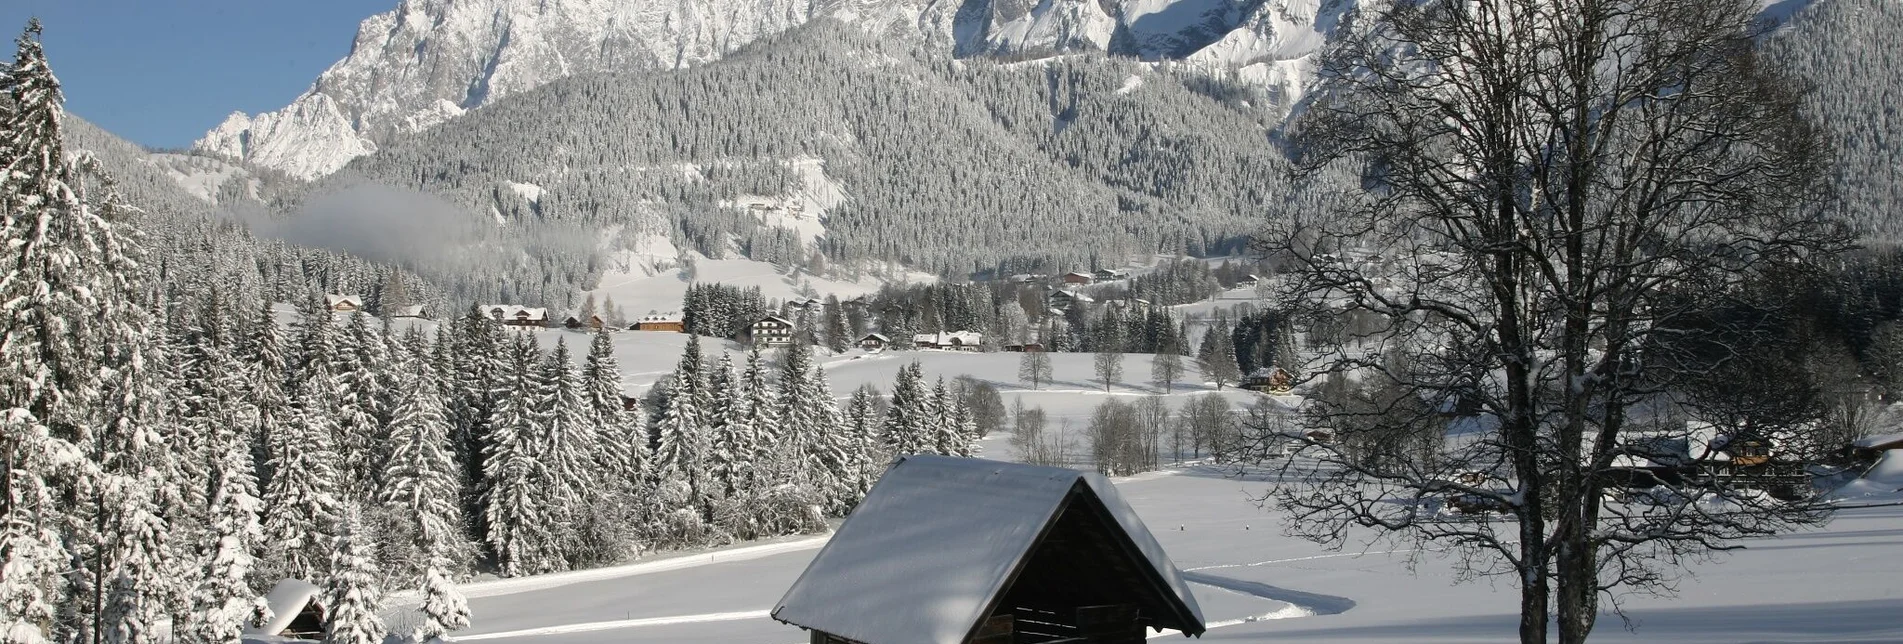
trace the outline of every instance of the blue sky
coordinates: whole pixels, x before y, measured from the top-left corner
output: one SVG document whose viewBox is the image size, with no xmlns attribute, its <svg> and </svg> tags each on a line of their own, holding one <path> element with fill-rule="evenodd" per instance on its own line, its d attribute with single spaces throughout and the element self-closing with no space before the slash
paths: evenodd
<svg viewBox="0 0 1903 644">
<path fill-rule="evenodd" d="M 52 67 L 65 87 L 69 110 L 125 138 L 153 147 L 184 147 L 235 109 L 251 113 L 281 108 L 306 89 L 323 69 L 348 53 L 359 20 L 395 7 L 397 0 L 0 0 L 0 32 L 5 34 L 3 61 L 12 59 L 13 40 L 32 15 L 41 17 L 45 30 L 44 40 Z"/>
</svg>

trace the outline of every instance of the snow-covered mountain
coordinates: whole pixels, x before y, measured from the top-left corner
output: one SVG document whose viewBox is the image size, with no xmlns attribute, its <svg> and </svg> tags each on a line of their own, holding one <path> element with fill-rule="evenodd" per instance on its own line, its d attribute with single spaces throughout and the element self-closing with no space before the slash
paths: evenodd
<svg viewBox="0 0 1903 644">
<path fill-rule="evenodd" d="M 1354 7 L 1354 0 L 942 0 L 403 0 L 395 9 L 362 21 L 350 54 L 324 72 L 308 92 L 283 109 L 254 116 L 236 112 L 194 145 L 199 151 L 239 159 L 304 178 L 324 175 L 400 136 L 421 130 L 502 98 L 565 77 L 593 72 L 676 68 L 714 60 L 753 40 L 829 15 L 883 35 L 917 37 L 951 55 L 1023 58 L 1079 51 L 1099 51 L 1151 60 L 1189 58 L 1216 46 L 1221 51 L 1201 56 L 1212 64 L 1233 67 L 1306 57 L 1325 41 L 1342 12 Z"/>
<path fill-rule="evenodd" d="M 501 98 L 563 77 L 597 71 L 676 67 L 711 60 L 742 44 L 806 21 L 813 3 L 801 0 L 403 0 L 394 10 L 369 17 L 361 23 L 351 53 L 325 71 L 305 94 L 282 110 L 251 116 L 236 112 L 194 145 L 198 150 L 245 160 L 307 178 L 329 173 L 355 157 L 370 153 L 392 137 L 421 130 Z"/>
</svg>

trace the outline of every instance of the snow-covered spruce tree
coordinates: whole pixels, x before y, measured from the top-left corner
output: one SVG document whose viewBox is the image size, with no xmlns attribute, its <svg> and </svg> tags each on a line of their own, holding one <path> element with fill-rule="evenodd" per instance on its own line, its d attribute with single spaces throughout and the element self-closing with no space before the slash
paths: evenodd
<svg viewBox="0 0 1903 644">
<path fill-rule="evenodd" d="M 809 478 L 824 506 L 824 511 L 830 516 L 844 516 L 859 500 L 856 479 L 868 457 L 858 436 L 854 434 L 830 387 L 823 368 L 816 368 L 811 378 L 812 398 L 819 430 L 808 443 Z"/>
<path fill-rule="evenodd" d="M 501 575 L 517 576 L 557 569 L 543 487 L 547 479 L 542 462 L 543 420 L 534 409 L 540 395 L 536 374 L 539 352 L 527 335 L 519 335 L 510 343 L 508 355 L 499 372 L 500 384 L 494 415 L 487 432 L 483 471 L 486 478 L 483 485 L 486 540 Z"/>
<path fill-rule="evenodd" d="M 288 372 L 284 345 L 269 299 L 260 299 L 259 310 L 251 321 L 249 334 L 244 343 L 241 359 L 250 369 L 248 386 L 243 389 L 245 403 L 254 413 L 249 439 L 254 459 L 260 465 L 260 487 L 270 484 L 270 455 L 283 434 L 285 421 L 291 414 L 284 382 Z"/>
<path fill-rule="evenodd" d="M 314 580 L 325 568 L 342 505 L 340 455 L 336 447 L 335 415 L 340 407 L 331 353 L 336 334 L 328 311 L 318 302 L 307 305 L 299 323 L 302 332 L 299 343 L 301 349 L 293 382 L 291 415 L 285 421 L 281 439 L 274 441 L 270 468 L 273 474 L 264 489 L 265 576 Z"/>
<path fill-rule="evenodd" d="M 540 393 L 536 411 L 542 422 L 541 453 L 542 470 L 546 477 L 541 489 L 549 522 L 544 528 L 556 539 L 556 547 L 567 568 L 592 566 L 614 560 L 618 553 L 609 535 L 617 518 L 611 515 L 613 496 L 604 495 L 600 475 L 604 461 L 598 457 L 601 440 L 564 339 L 560 339 L 541 367 L 538 382 Z"/>
<path fill-rule="evenodd" d="M 915 361 L 900 368 L 895 382 L 892 395 L 881 430 L 882 440 L 890 455 L 894 457 L 931 452 L 934 438 L 927 430 L 930 426 L 928 392 L 924 389 L 920 364 Z"/>
<path fill-rule="evenodd" d="M 328 572 L 324 579 L 325 633 L 324 644 L 383 644 L 387 630 L 379 615 L 383 597 L 379 573 L 371 552 L 376 539 L 353 508 L 346 511 L 329 560 Z"/>
<path fill-rule="evenodd" d="M 424 599 L 421 609 L 423 619 L 411 634 L 415 642 L 426 642 L 468 625 L 469 610 L 453 581 L 472 553 L 463 536 L 459 474 L 449 452 L 449 428 L 440 391 L 440 380 L 424 359 L 410 358 L 403 369 L 411 382 L 394 410 L 390 430 L 391 456 L 385 467 L 379 501 L 384 508 L 394 509 L 409 520 L 406 548 L 413 555 L 406 560 L 413 567 L 402 571 L 385 570 L 389 578 L 420 581 Z"/>
<path fill-rule="evenodd" d="M 1198 368 L 1204 380 L 1214 382 L 1219 390 L 1225 386 L 1237 382 L 1240 376 L 1240 367 L 1236 363 L 1231 336 L 1231 328 L 1226 314 L 1218 309 L 1213 323 L 1205 332 L 1201 340 L 1196 356 Z"/>
<path fill-rule="evenodd" d="M 948 416 L 949 423 L 957 438 L 953 451 L 946 452 L 947 455 L 972 456 L 976 448 L 976 443 L 979 437 L 975 415 L 962 392 L 953 392 L 952 408 Z"/>
<path fill-rule="evenodd" d="M 812 345 L 794 341 L 781 351 L 778 387 L 782 397 L 777 415 L 779 421 L 778 438 L 768 446 L 772 453 L 772 460 L 762 463 L 776 484 L 792 482 L 813 483 L 816 472 L 812 462 L 812 446 L 826 429 L 813 379 Z"/>
<path fill-rule="evenodd" d="M 440 642 L 446 634 L 468 627 L 471 615 L 466 599 L 450 576 L 449 571 L 456 564 L 446 556 L 438 555 L 433 557 L 426 569 L 421 589 L 422 601 L 419 609 L 423 618 L 410 633 L 412 641 L 424 643 Z"/>
<path fill-rule="evenodd" d="M 17 57 L 1 78 L 10 108 L 0 112 L 0 165 L 0 266 L 0 339 L 0 409 L 6 428 L 0 500 L 0 559 L 0 602 L 8 640 L 98 639 L 113 635 L 144 642 L 165 605 L 148 597 L 180 597 L 179 585 L 193 582 L 163 575 L 167 527 L 151 492 L 174 482 L 163 479 L 175 464 L 163 445 L 163 390 L 142 279 L 141 250 L 131 208 L 119 200 L 95 163 L 67 159 L 62 138 L 63 98 L 39 42 L 37 20 L 20 37 Z"/>
<path fill-rule="evenodd" d="M 650 518 L 650 542 L 659 547 L 688 547 L 708 544 L 720 538 L 709 523 L 712 510 L 708 487 L 711 481 L 706 472 L 707 437 L 698 402 L 704 398 L 705 383 L 704 366 L 700 362 L 697 336 L 692 336 L 676 370 L 662 386 L 666 387 L 666 401 L 654 433 L 660 438 L 652 462 L 652 488 Z"/>
<path fill-rule="evenodd" d="M 779 389 L 768 380 L 761 348 L 757 344 L 749 350 L 746 367 L 741 375 L 739 387 L 746 398 L 741 410 L 743 421 L 736 429 L 744 429 L 746 434 L 742 439 L 750 451 L 745 455 L 746 467 L 743 478 L 749 487 L 764 483 L 768 478 L 762 469 L 774 456 L 773 450 L 783 432 L 779 415 L 780 410 Z"/>
<path fill-rule="evenodd" d="M 880 439 L 880 421 L 878 405 L 879 395 L 869 384 L 854 391 L 846 416 L 847 433 L 857 442 L 860 457 L 858 470 L 853 473 L 853 494 L 856 499 L 862 499 L 892 459 L 887 447 Z"/>
<path fill-rule="evenodd" d="M 467 556 L 467 549 L 457 548 L 462 522 L 459 483 L 455 466 L 449 454 L 448 424 L 436 376 L 425 361 L 413 358 L 403 362 L 401 370 L 409 381 L 394 409 L 388 438 L 390 457 L 384 462 L 377 497 L 379 512 L 388 512 L 389 520 L 380 522 L 384 527 L 379 548 L 387 553 L 380 558 L 385 577 L 407 584 L 419 581 L 432 555 Z"/>
<path fill-rule="evenodd" d="M 827 295 L 821 319 L 822 331 L 821 337 L 827 349 L 835 354 L 843 353 L 849 349 L 853 340 L 847 325 L 843 311 L 837 296 Z"/>
<path fill-rule="evenodd" d="M 256 477 L 257 467 L 251 436 L 255 429 L 257 412 L 247 391 L 256 368 L 244 368 L 230 352 L 229 348 L 214 344 L 221 334 L 214 321 L 191 351 L 211 366 L 206 372 L 208 389 L 200 394 L 203 417 L 180 422 L 199 423 L 206 442 L 208 493 L 205 511 L 206 528 L 197 538 L 205 577 L 193 591 L 190 617 L 174 625 L 174 632 L 189 631 L 204 642 L 238 642 L 241 625 L 259 613 L 262 605 L 250 577 L 262 546 L 262 502 Z"/>
<path fill-rule="evenodd" d="M 193 595 L 192 637 L 195 641 L 223 644 L 237 644 L 241 639 L 241 625 L 270 610 L 263 604 L 250 578 L 263 535 L 261 522 L 262 502 L 255 477 L 256 465 L 246 427 L 238 424 L 224 424 L 213 435 L 213 453 L 217 458 L 211 470 L 212 482 L 208 512 L 209 528 L 206 533 L 204 578 Z"/>
<path fill-rule="evenodd" d="M 501 326 L 472 305 L 468 313 L 457 319 L 453 326 L 453 341 L 445 343 L 439 329 L 439 352 L 449 352 L 449 356 L 438 360 L 451 366 L 443 378 L 455 459 L 463 466 L 464 512 L 476 522 L 474 536 L 481 538 L 488 531 L 481 525 L 487 517 L 482 502 L 489 476 L 484 467 L 489 447 L 493 442 L 490 432 L 504 381 L 508 344 Z"/>
<path fill-rule="evenodd" d="M 372 325 L 373 318 L 365 312 L 349 313 L 349 321 L 340 335 L 346 341 L 337 358 L 341 360 L 337 374 L 339 397 L 338 422 L 339 450 L 342 457 L 343 493 L 351 501 L 365 501 L 375 497 L 376 479 L 384 459 L 385 431 L 381 417 L 386 404 L 379 374 L 388 369 L 385 342 L 378 328 Z"/>
<path fill-rule="evenodd" d="M 621 392 L 618 365 L 613 353 L 612 335 L 604 330 L 595 334 L 581 372 L 582 386 L 591 418 L 598 428 L 597 457 L 601 463 L 601 491 L 603 507 L 596 508 L 597 512 L 609 512 L 600 539 L 612 541 L 620 555 L 634 554 L 638 523 L 643 520 L 637 511 L 639 497 L 644 493 L 648 451 L 645 429 L 639 421 L 640 411 L 631 413 L 626 410 Z"/>
<path fill-rule="evenodd" d="M 942 455 L 958 455 L 969 452 L 968 442 L 954 414 L 957 403 L 942 375 L 937 381 L 931 393 L 927 413 L 931 421 L 930 449 L 932 453 Z"/>
<path fill-rule="evenodd" d="M 745 479 L 750 476 L 754 446 L 747 422 L 747 406 L 746 394 L 735 374 L 731 354 L 723 352 L 719 361 L 711 370 L 708 381 L 716 407 L 709 411 L 710 444 L 707 456 L 707 468 L 716 491 L 721 499 L 731 498 L 746 489 Z"/>
</svg>

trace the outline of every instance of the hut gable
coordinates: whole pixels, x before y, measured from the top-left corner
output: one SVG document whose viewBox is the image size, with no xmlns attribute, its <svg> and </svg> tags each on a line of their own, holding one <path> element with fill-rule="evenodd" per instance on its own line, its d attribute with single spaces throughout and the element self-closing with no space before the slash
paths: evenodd
<svg viewBox="0 0 1903 644">
<path fill-rule="evenodd" d="M 814 641 L 844 640 L 866 644 L 961 644 L 983 635 L 988 642 L 1015 619 L 1019 641 L 1045 641 L 1062 637 L 1089 637 L 1108 620 L 1140 640 L 1142 628 L 1173 628 L 1192 635 L 1204 631 L 1202 614 L 1181 573 L 1104 476 L 1072 470 L 942 456 L 907 456 L 893 465 L 779 602 L 771 615 L 777 620 L 814 631 Z"/>
<path fill-rule="evenodd" d="M 322 592 L 319 587 L 299 579 L 287 578 L 279 581 L 263 599 L 272 611 L 272 619 L 264 623 L 247 625 L 244 629 L 245 634 L 278 637 L 321 639 L 323 635 L 322 610 Z"/>
</svg>

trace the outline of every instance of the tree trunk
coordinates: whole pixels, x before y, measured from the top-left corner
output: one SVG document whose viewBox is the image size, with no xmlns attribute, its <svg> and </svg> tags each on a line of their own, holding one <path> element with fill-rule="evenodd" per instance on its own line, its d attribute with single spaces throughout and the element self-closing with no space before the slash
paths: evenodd
<svg viewBox="0 0 1903 644">
<path fill-rule="evenodd" d="M 1519 630 L 1521 644 L 1547 644 L 1547 619 L 1549 612 L 1549 590 L 1545 566 L 1535 563 L 1533 569 L 1523 569 L 1523 573 Z M 1522 548 L 1524 555 L 1527 548 Z"/>
<path fill-rule="evenodd" d="M 1580 529 L 1572 529 L 1562 536 L 1556 556 L 1558 632 L 1560 644 L 1584 644 L 1596 621 L 1598 592 L 1595 549 Z"/>
</svg>

